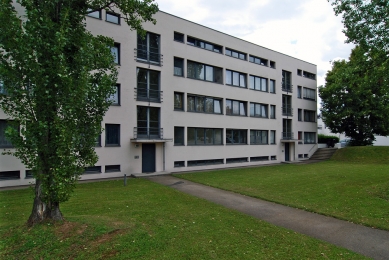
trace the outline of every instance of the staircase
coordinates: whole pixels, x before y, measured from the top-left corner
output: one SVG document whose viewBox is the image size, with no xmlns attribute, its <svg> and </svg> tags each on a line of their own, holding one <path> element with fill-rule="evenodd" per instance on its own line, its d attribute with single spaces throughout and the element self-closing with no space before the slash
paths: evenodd
<svg viewBox="0 0 389 260">
<path fill-rule="evenodd" d="M 319 148 L 309 159 L 308 161 L 311 162 L 315 162 L 327 160 L 331 158 L 334 153 L 339 149 L 337 148 Z"/>
</svg>

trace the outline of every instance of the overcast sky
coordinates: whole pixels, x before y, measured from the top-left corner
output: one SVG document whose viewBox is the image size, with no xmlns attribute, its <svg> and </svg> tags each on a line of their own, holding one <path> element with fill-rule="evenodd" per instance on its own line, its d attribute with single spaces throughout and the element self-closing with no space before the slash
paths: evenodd
<svg viewBox="0 0 389 260">
<path fill-rule="evenodd" d="M 310 62 L 317 65 L 317 86 L 323 85 L 326 72 L 331 68 L 330 60 L 347 59 L 351 51 L 352 45 L 344 43 L 346 38 L 342 32 L 343 26 L 340 17 L 335 17 L 331 4 L 324 0 L 157 0 L 160 10 L 237 37 L 285 54 Z"/>
</svg>

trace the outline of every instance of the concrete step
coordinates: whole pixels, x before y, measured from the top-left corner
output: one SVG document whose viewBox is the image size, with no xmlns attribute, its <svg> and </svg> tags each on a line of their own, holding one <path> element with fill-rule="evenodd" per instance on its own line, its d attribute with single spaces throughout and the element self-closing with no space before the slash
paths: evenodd
<svg viewBox="0 0 389 260">
<path fill-rule="evenodd" d="M 320 148 L 310 157 L 309 161 L 319 161 L 326 160 L 330 159 L 335 152 L 336 152 L 337 148 Z"/>
</svg>

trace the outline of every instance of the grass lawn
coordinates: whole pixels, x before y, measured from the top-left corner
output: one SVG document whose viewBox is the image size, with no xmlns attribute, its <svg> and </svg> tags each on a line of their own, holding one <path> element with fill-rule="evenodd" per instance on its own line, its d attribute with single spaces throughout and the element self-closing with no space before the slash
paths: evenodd
<svg viewBox="0 0 389 260">
<path fill-rule="evenodd" d="M 283 164 L 274 166 L 250 168 L 245 168 L 192 173 L 176 175 L 181 178 L 254 197 L 322 214 L 381 229 L 389 230 L 389 147 L 349 147 L 340 150 L 328 161 L 305 165 Z"/>
<path fill-rule="evenodd" d="M 339 259 L 365 259 L 364 257 L 321 241 L 281 228 L 266 223 L 253 218 L 177 191 L 142 179 L 130 179 L 126 188 L 121 181 L 111 181 L 82 184 L 78 185 L 70 201 L 63 203 L 61 208 L 67 221 L 61 224 L 42 224 L 28 229 L 24 224 L 30 212 L 32 204 L 32 192 L 28 190 L 0 191 L 0 259 L 205 259 L 316 259 L 320 258 Z"/>
</svg>

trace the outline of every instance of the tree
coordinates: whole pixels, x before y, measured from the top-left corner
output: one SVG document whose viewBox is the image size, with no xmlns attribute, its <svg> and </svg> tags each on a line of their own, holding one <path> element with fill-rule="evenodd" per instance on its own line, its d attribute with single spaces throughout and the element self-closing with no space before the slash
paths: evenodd
<svg viewBox="0 0 389 260">
<path fill-rule="evenodd" d="M 334 133 L 343 133 L 352 138 L 352 145 L 371 145 L 375 139 L 374 135 L 389 135 L 389 117 L 387 116 L 389 112 L 389 94 L 387 86 L 387 78 L 386 71 L 382 71 L 382 60 L 387 58 L 377 51 L 367 53 L 364 48 L 357 46 L 352 52 L 348 61 L 342 60 L 333 62 L 332 70 L 327 73 L 326 78 L 326 85 L 319 87 L 319 94 L 322 100 L 322 106 L 321 110 L 324 122 Z"/>
<path fill-rule="evenodd" d="M 0 107 L 10 119 L 14 127 L 7 128 L 6 136 L 17 149 L 10 153 L 20 159 L 36 178 L 34 204 L 27 224 L 33 225 L 47 219 L 62 220 L 63 217 L 59 207 L 60 203 L 68 200 L 79 177 L 87 166 L 94 165 L 98 159 L 93 147 L 97 136 L 102 132 L 101 121 L 110 104 L 109 97 L 113 92 L 118 72 L 113 62 L 113 56 L 108 48 L 113 45 L 113 40 L 103 36 L 94 36 L 86 30 L 85 15 L 97 10 L 105 9 L 122 13 L 122 17 L 130 27 L 144 33 L 141 24 L 146 21 L 157 22 L 151 16 L 158 11 L 157 5 L 151 0 L 118 0 L 114 1 L 102 0 L 18 0 L 17 4 L 11 0 L 0 0 L 0 76 L 6 95 L 0 95 Z M 25 15 L 21 17 L 14 7 L 20 4 Z"/>
</svg>

